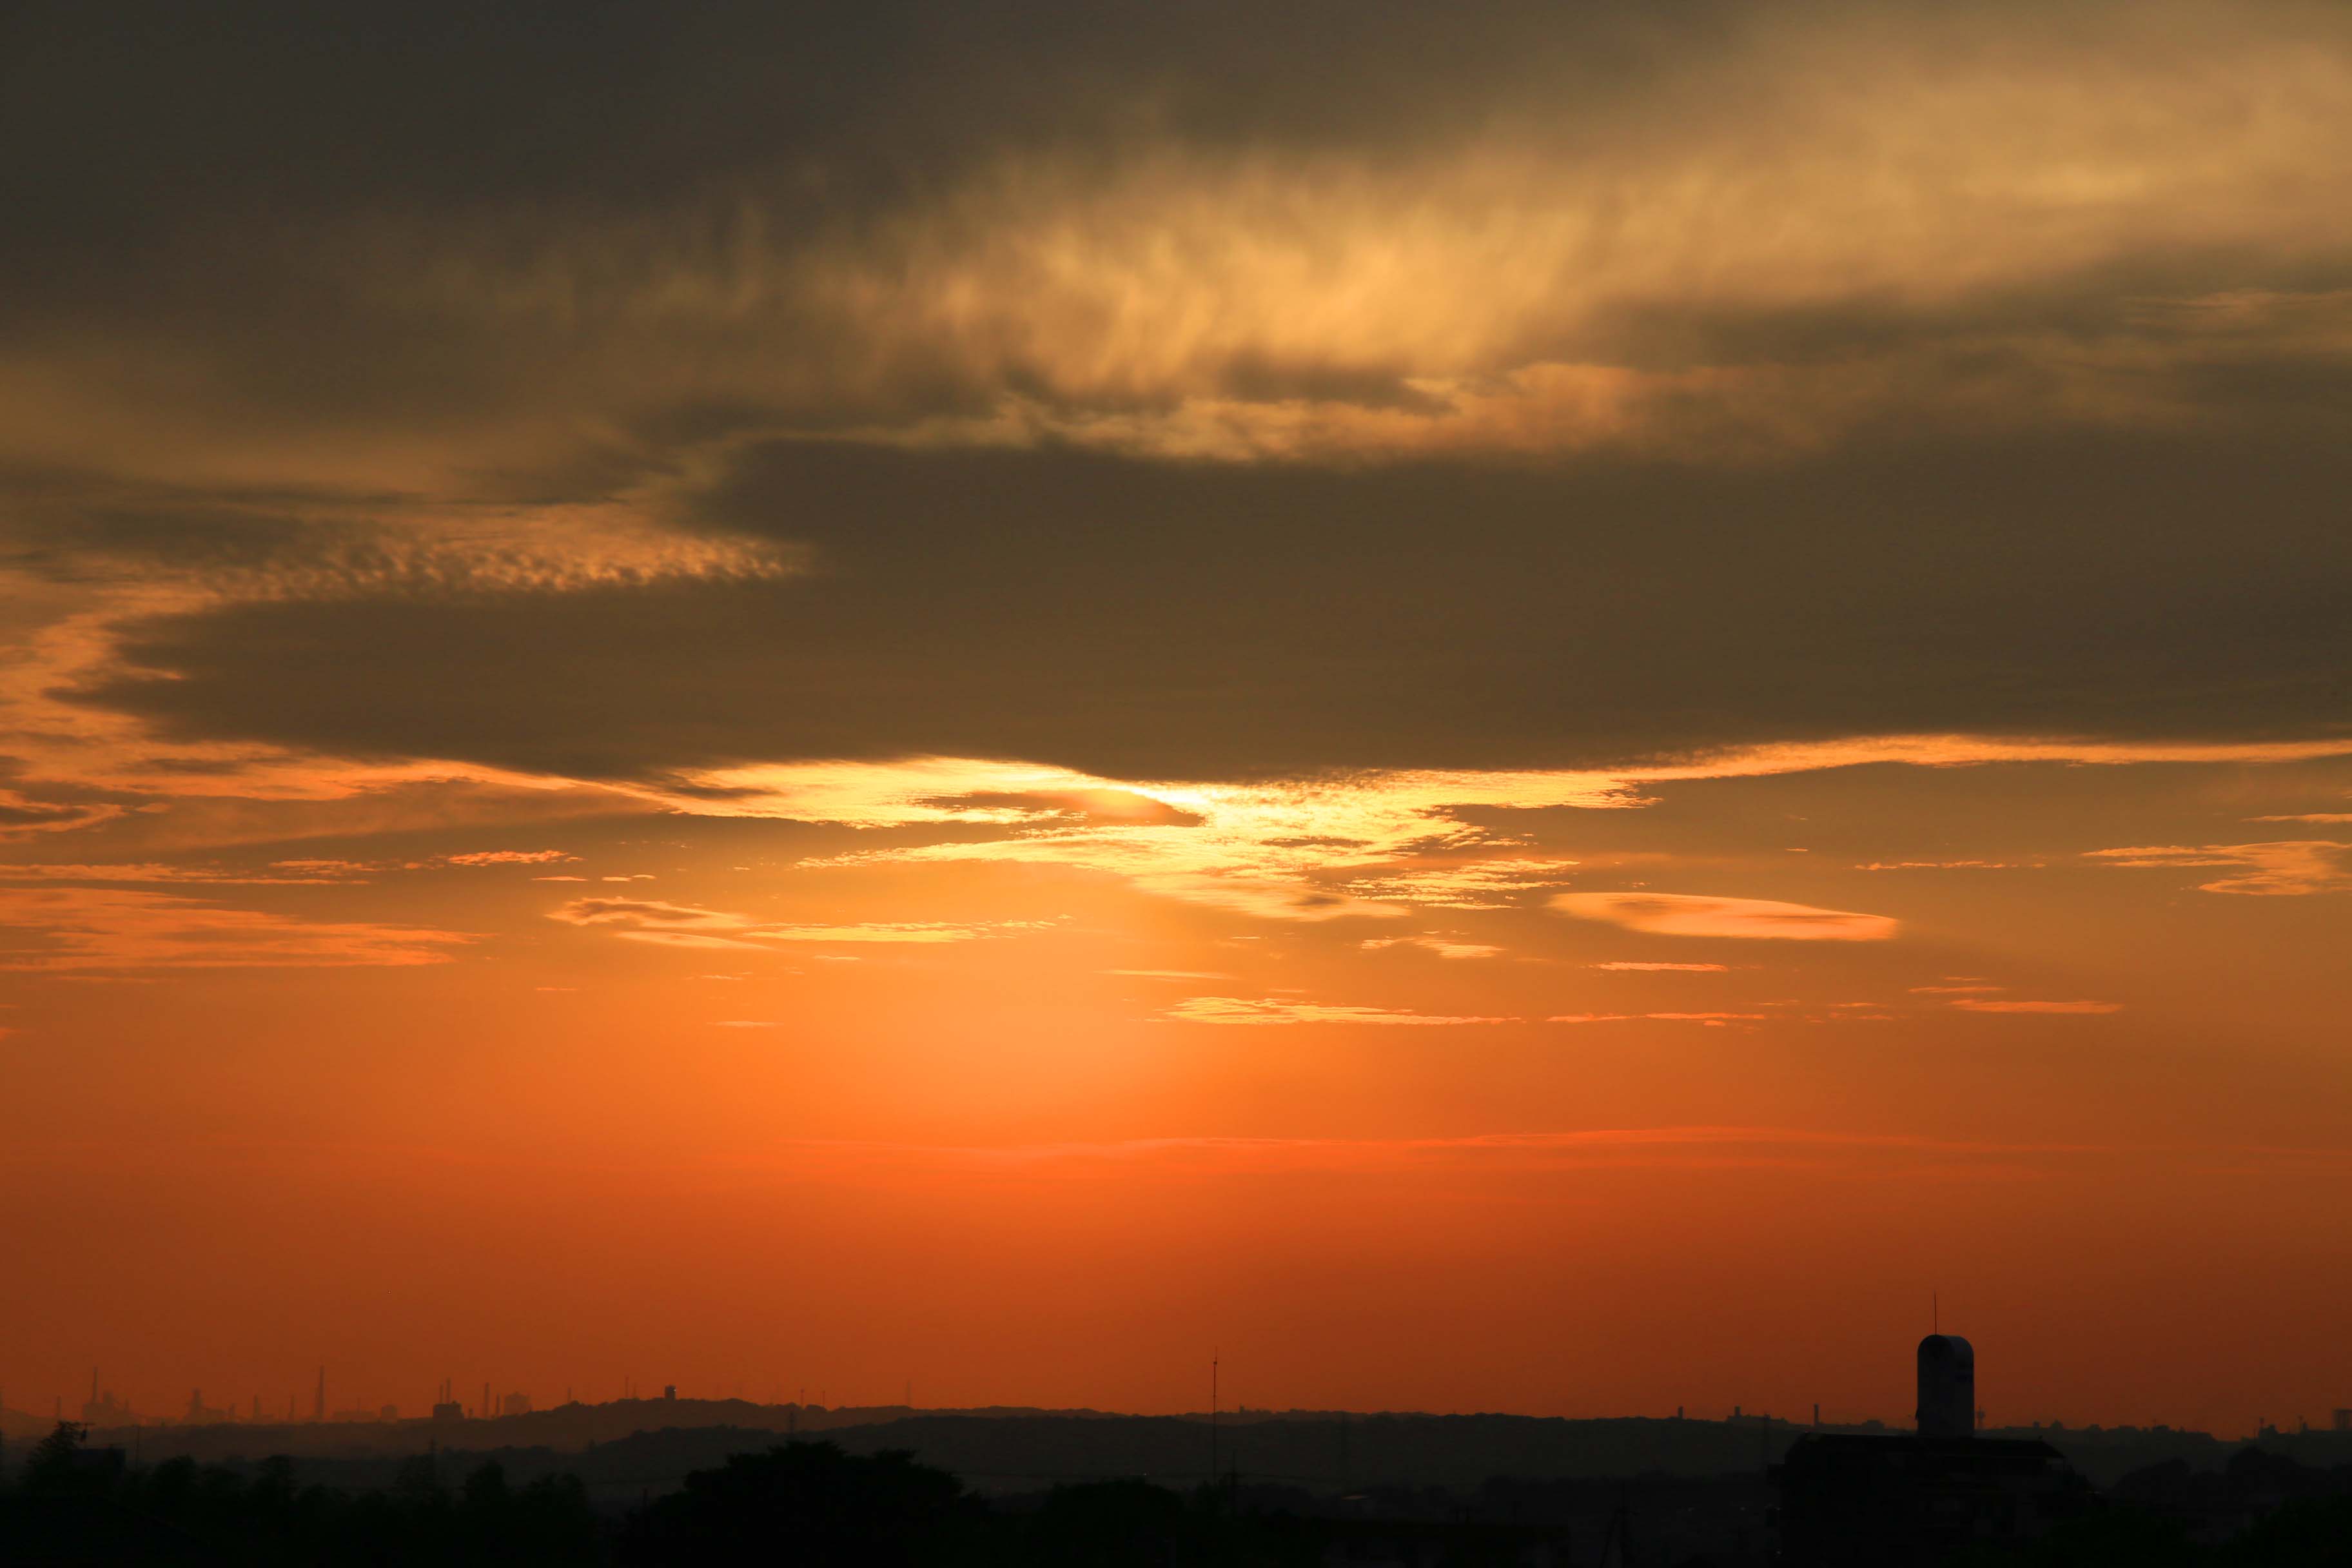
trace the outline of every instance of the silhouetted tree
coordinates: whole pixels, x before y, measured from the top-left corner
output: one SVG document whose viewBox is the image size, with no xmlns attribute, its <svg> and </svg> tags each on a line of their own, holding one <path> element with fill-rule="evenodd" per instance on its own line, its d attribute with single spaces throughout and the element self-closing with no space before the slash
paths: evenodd
<svg viewBox="0 0 2352 1568">
<path fill-rule="evenodd" d="M 2097 1512 L 2062 1523 L 2030 1546 L 2020 1549 L 1981 1547 L 1962 1552 L 1951 1559 L 1948 1568 L 2190 1568 L 2210 1560 L 2206 1552 L 2192 1542 L 2178 1524 L 2133 1509 L 2124 1508 Z"/>
<path fill-rule="evenodd" d="M 1046 1568 L 1086 1568 L 1167 1563 L 1179 1560 L 1180 1544 L 1201 1533 L 1198 1525 L 1211 1522 L 1204 1510 L 1197 1522 L 1180 1494 L 1138 1479 L 1058 1487 L 1027 1523 L 1024 1560 Z"/>
<path fill-rule="evenodd" d="M 2352 1568 L 2352 1497 L 2290 1502 L 2245 1532 L 2216 1554 L 2216 1563 L 2231 1568 Z"/>
<path fill-rule="evenodd" d="M 488 1514 L 502 1511 L 509 1503 L 509 1493 L 503 1467 L 495 1460 L 483 1464 L 469 1474 L 464 1483 L 462 1494 L 464 1506 L 470 1511 Z"/>
<path fill-rule="evenodd" d="M 38 1441 L 27 1452 L 23 1469 L 23 1484 L 27 1494 L 49 1496 L 77 1494 L 104 1489 L 94 1485 L 93 1474 L 81 1464 L 81 1450 L 88 1432 L 83 1425 L 61 1420 L 51 1433 Z"/>
<path fill-rule="evenodd" d="M 722 1468 L 693 1472 L 681 1491 L 656 1500 L 633 1519 L 625 1541 L 624 1560 L 635 1564 L 720 1568 L 737 1564 L 803 1564 L 814 1568 L 920 1568 L 971 1560 L 985 1510 L 946 1471 L 919 1465 L 904 1451 L 854 1458 L 830 1443 L 795 1443 L 761 1453 L 732 1456 Z"/>
<path fill-rule="evenodd" d="M 393 1484 L 393 1495 L 413 1504 L 444 1500 L 444 1495 L 439 1478 L 437 1458 L 435 1454 L 413 1456 L 401 1461 Z"/>
<path fill-rule="evenodd" d="M 605 1560 L 605 1544 L 583 1485 L 577 1476 L 567 1474 L 540 1479 L 509 1494 L 493 1542 L 503 1563 L 593 1564 Z"/>
</svg>

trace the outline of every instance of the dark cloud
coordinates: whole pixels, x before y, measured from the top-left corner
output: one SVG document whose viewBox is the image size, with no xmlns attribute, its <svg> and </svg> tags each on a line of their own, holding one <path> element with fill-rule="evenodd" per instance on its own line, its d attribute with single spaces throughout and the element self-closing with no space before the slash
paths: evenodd
<svg viewBox="0 0 2352 1568">
<path fill-rule="evenodd" d="M 0 498 L 9 508 L 8 527 L 0 539 L 0 562 L 43 575 L 65 579 L 132 570 L 248 571 L 320 553 L 327 530 L 304 519 L 299 498 L 250 496 L 156 486 L 130 487 L 92 473 L 0 473 Z"/>
<path fill-rule="evenodd" d="M 126 650 L 136 668 L 86 695 L 188 735 L 245 737 L 366 754 L 448 757 L 600 777 L 741 761 L 932 752 L 1024 757 L 1125 776 L 1247 774 L 1379 765 L 1537 765 L 1613 761 L 1741 742 L 1941 730 L 2141 738 L 2267 738 L 2342 733 L 2352 716 L 2352 550 L 2333 507 L 2352 470 L 2346 454 L 2210 443 L 2070 441 L 1885 454 L 1747 470 L 1591 463 L 1499 469 L 1421 464 L 1351 471 L 1174 465 L 1048 453 L 928 453 L 789 442 L 757 451 L 701 505 L 705 525 L 812 544 L 815 572 L 788 582 L 651 584 L 625 591 L 252 605 L 145 624 Z"/>
<path fill-rule="evenodd" d="M 246 4 L 190 10 L 171 4 L 12 5 L 0 22 L 0 138 L 21 154 L 0 162 L 0 204 L 12 215 L 0 310 L 27 321 L 92 310 L 113 321 L 246 316 L 338 326 L 334 289 L 269 254 L 289 229 L 370 213 L 470 219 L 524 207 L 534 217 L 677 213 L 682 198 L 760 196 L 780 232 L 889 210 L 1007 150 L 1047 145 L 1102 152 L 1148 132 L 1206 145 L 1390 143 L 1476 125 L 1503 103 L 1567 91 L 1600 104 L 1720 31 L 1715 5 L 1675 4 L 1638 18 L 1516 3 L 1441 16 L 1423 7 L 1323 1 L 1274 10 L 1223 1 L 1182 9 L 1044 0 L 986 6 L 898 0 L 851 6 L 789 7 L 735 0 L 665 8 L 623 4 Z M 454 343 L 387 334 L 378 349 L 393 358 L 336 389 L 352 394 L 425 369 Z M 326 367 L 272 360 L 282 374 Z"/>
<path fill-rule="evenodd" d="M 240 740 L 631 779 L 734 762 L 944 752 L 1023 757 L 1128 776 L 1607 762 L 1748 742 L 1931 730 L 2204 739 L 2335 734 L 2352 721 L 2343 495 L 2352 252 L 2338 145 L 2352 48 L 2329 7 L 1997 7 L 1107 5 L 449 5 L 14 6 L 0 23 L 0 138 L 39 153 L 1 165 L 0 479 L 9 507 L 0 561 L 44 583 L 188 586 L 119 649 L 56 654 L 54 686 L 190 741 Z"/>
<path fill-rule="evenodd" d="M 0 33 L 0 138 L 37 154 L 0 163 L 0 306 L 32 381 L 75 388 L 190 442 L 405 436 L 451 441 L 518 419 L 572 427 L 557 448 L 454 454 L 471 500 L 577 500 L 668 471 L 693 440 L 984 414 L 1009 395 L 1094 413 L 1166 407 L 1191 396 L 1433 410 L 1429 377 L 1497 375 L 1549 360 L 1656 369 L 1832 364 L 1874 355 L 1989 362 L 1914 365 L 1913 382 L 1984 383 L 1996 402 L 2032 396 L 2032 374 L 2148 335 L 2116 321 L 2123 301 L 2153 293 L 2340 288 L 2352 270 L 2328 208 L 2341 184 L 2304 153 L 2347 40 L 2324 7 L 2150 9 L 2126 28 L 2116 6 L 1864 7 L 1296 5 L 900 4 L 848 8 L 247 5 L 12 7 Z M 1318 283 L 1364 299 L 1352 331 L 1248 331 L 1140 368 L 1103 349 L 1136 293 L 1200 286 L 1153 337 L 1217 316 L 1282 320 L 1320 308 Z M 2330 397 L 2341 355 L 2251 343 L 2185 395 Z M 1559 308 L 1521 279 L 1496 321 L 1423 333 L 1379 330 L 1431 291 L 1479 300 L 1497 266 L 1555 272 Z M 2137 153 L 2077 102 L 2074 58 L 2124 73 L 2141 112 L 2194 146 Z M 1425 258 L 1399 300 L 1318 251 L 1378 255 L 1458 229 L 1466 248 Z M 2244 180 L 2172 189 L 2133 160 L 2185 167 L 2221 132 L 2243 141 Z M 1957 242 L 1987 254 L 1939 279 L 1944 247 L 1916 220 L 1990 203 Z M 2318 87 L 2283 100 L 2256 45 L 2304 52 Z M 2042 142 L 1965 112 L 1964 89 L 1988 90 Z M 1003 255 L 1006 237 L 1065 235 L 1067 256 Z M 1245 260 L 1295 251 L 1291 299 Z M 1849 231 L 1892 264 L 1856 264 L 1820 237 Z M 1957 98 L 1949 127 L 1905 119 Z M 1622 253 L 1660 257 L 1654 278 Z"/>
<path fill-rule="evenodd" d="M 1318 0 L 1276 10 L 1224 0 L 1183 8 L 1042 0 L 983 6 L 912 0 L 809 10 L 730 0 L 652 10 L 614 0 L 481 7 L 449 0 L 326 5 L 246 1 L 193 15 L 171 4 L 13 5 L 5 27 L 9 127 L 44 134 L 50 157 L 17 166 L 18 188 L 63 204 L 93 186 L 135 187 L 171 205 L 237 193 L 322 205 L 372 199 L 478 200 L 531 194 L 624 201 L 664 198 L 681 183 L 767 163 L 782 146 L 936 167 L 993 143 L 1108 132 L 1143 116 L 1189 137 L 1354 141 L 1477 122 L 1496 103 L 1541 88 L 1606 96 L 1737 31 L 1737 8 L 1677 0 L 1633 16 L 1533 4 L 1486 5 L 1439 16 L 1418 5 Z"/>
</svg>

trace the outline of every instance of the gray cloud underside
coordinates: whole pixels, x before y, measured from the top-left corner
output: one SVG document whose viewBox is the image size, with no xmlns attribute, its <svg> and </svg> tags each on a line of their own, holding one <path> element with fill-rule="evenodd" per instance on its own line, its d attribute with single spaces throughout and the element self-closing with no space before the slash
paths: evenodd
<svg viewBox="0 0 2352 1568">
<path fill-rule="evenodd" d="M 1735 472 L 1595 464 L 1491 470 L 1433 464 L 1349 471 L 1184 466 L 1066 453 L 919 453 L 793 442 L 761 449 L 698 505 L 705 524 L 811 543 L 815 570 L 786 582 L 651 585 L 615 592 L 263 604 L 147 624 L 131 640 L 131 662 L 173 679 L 120 678 L 88 696 L 184 731 L 614 776 L 727 761 L 925 752 L 1017 755 L 1129 778 L 1360 766 L 1581 764 L 1743 742 L 1910 730 L 2213 739 L 2339 734 L 2352 713 L 2352 548 L 2337 512 L 2352 458 L 2286 448 L 2080 441 L 1954 449 Z"/>
</svg>

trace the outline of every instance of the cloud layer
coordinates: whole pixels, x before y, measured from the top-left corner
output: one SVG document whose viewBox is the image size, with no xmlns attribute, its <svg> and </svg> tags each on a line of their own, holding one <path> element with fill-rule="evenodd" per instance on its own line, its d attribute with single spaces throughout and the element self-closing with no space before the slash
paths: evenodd
<svg viewBox="0 0 2352 1568">
<path fill-rule="evenodd" d="M 2291 840 L 2233 845 L 2179 846 L 2147 846 L 2089 851 L 2091 857 L 2118 867 L 2142 868 L 2229 868 L 2231 873 L 2199 884 L 2200 890 L 2224 894 L 2294 896 L 2352 890 L 2352 845 L 2330 840 Z"/>
<path fill-rule="evenodd" d="M 1737 746 L 1909 733 L 2137 743 L 2339 738 L 2352 552 L 2326 501 L 2352 481 L 2340 416 L 2352 378 L 2352 223 L 2341 144 L 2352 119 L 2352 24 L 2326 5 L 1682 7 L 1660 16 L 1504 4 L 1465 17 L 1210 4 L 1178 26 L 1030 0 L 1006 8 L 888 4 L 810 40 L 755 5 L 546 29 L 433 3 L 303 14 L 236 4 L 195 38 L 158 5 L 101 28 L 60 11 L 11 37 L 0 132 L 52 157 L 0 181 L 15 242 L 0 269 L 0 565 L 28 656 L 1 673 L 6 750 L 34 778 L 0 833 L 101 819 L 122 800 L 62 798 L 60 778 L 129 795 L 156 766 L 291 795 L 430 775 L 658 784 L 774 762 L 1018 757 L 1100 778 L 1246 781 L 1370 769 L 1587 769 Z M 1099 823 L 1116 803 L 1070 798 L 1048 809 Z"/>
<path fill-rule="evenodd" d="M 549 912 L 548 918 L 571 925 L 606 930 L 627 940 L 671 947 L 768 951 L 770 943 L 901 943 L 925 945 L 965 942 L 1048 928 L 1052 922 L 1026 921 L 963 922 L 898 921 L 817 924 L 761 921 L 742 914 L 659 900 L 604 897 L 575 899 Z"/>
<path fill-rule="evenodd" d="M 1648 934 L 1685 937 L 1837 942 L 1885 942 L 1897 934 L 1900 923 L 1887 916 L 1816 908 L 1780 900 L 1649 892 L 1598 892 L 1558 894 L 1548 901 L 1551 909 L 1580 919 L 1603 921 Z"/>
<path fill-rule="evenodd" d="M 162 893 L 116 889 L 0 889 L 0 970 L 56 973 L 230 968 L 414 966 L 448 962 L 455 947 L 473 940 L 463 932 L 374 923 L 308 921 Z"/>
<path fill-rule="evenodd" d="M 1166 1010 L 1164 1016 L 1174 1021 L 1197 1024 L 1255 1026 L 1326 1024 L 1386 1026 L 1439 1026 L 1504 1024 L 1518 1020 L 1497 1016 L 1446 1016 L 1355 1005 L 1322 1004 L 1279 998 L 1254 999 L 1204 995 L 1186 998 Z"/>
</svg>

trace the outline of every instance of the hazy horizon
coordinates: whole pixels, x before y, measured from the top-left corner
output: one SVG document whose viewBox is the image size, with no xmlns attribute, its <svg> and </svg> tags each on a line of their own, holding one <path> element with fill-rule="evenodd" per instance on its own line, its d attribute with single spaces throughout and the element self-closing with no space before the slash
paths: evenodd
<svg viewBox="0 0 2352 1568">
<path fill-rule="evenodd" d="M 909 1382 L 890 1397 L 867 1399 L 791 1384 L 755 1387 L 751 1380 L 705 1388 L 614 1378 L 609 1391 L 572 1383 L 553 1393 L 493 1380 L 485 1384 L 451 1379 L 462 1423 L 528 1419 L 581 1406 L 742 1404 L 760 1409 L 813 1411 L 825 1415 L 900 1411 L 915 1415 L 971 1414 L 996 1410 L 1051 1415 L 1234 1419 L 1311 1417 L 1496 1415 L 1580 1421 L 1640 1420 L 1759 1421 L 1802 1426 L 1910 1428 L 1913 1410 L 1853 1412 L 1802 1406 L 1783 1410 L 1722 1399 L 1661 1409 L 1432 1409 L 1395 1405 L 1315 1406 L 1251 1404 L 1221 1380 L 1219 1402 L 1132 1410 L 1090 1404 L 1047 1405 L 1012 1397 L 944 1405 L 924 1401 Z M 252 1414 L 253 1393 L 235 1398 L 194 1384 L 188 1394 L 142 1408 L 99 1367 L 96 1396 L 131 1412 L 127 1425 L 317 1426 L 318 1368 L 310 1388 L 274 1401 L 264 1394 L 259 1415 Z M 330 1377 L 324 1385 L 328 1413 L 322 1424 L 381 1424 L 389 1406 L 401 1423 L 433 1422 L 440 1384 L 425 1399 L 376 1398 L 374 1384 L 361 1381 L 369 1396 L 354 1399 Z M 2191 1434 L 2210 1430 L 2156 1415 L 2144 1418 L 2071 1418 L 2042 1412 L 2025 1413 L 2031 1395 L 2021 1395 L 2018 1411 L 1979 1411 L 1985 1429 L 2168 1429 Z M 2316 1411 L 2251 1416 L 2241 1426 L 2210 1428 L 2216 1438 L 2252 1438 L 2259 1422 L 2285 1430 L 2328 1430 L 2333 1405 Z M 7 1404 L 8 1385 L 0 1384 L 0 1414 L 41 1424 L 57 1417 L 79 1422 L 92 1386 L 85 1382 L 80 1396 L 52 1394 L 49 1412 Z M 188 1400 L 202 1394 L 207 1416 L 193 1424 L 186 1417 Z M 517 1412 L 501 1408 L 509 1394 L 522 1394 L 530 1407 Z"/>
<path fill-rule="evenodd" d="M 1760 1410 L 1729 1403 L 1701 1409 L 1601 1411 L 1435 1410 L 1399 1407 L 1332 1408 L 1220 1405 L 1130 1411 L 1090 1405 L 1046 1406 L 1015 1401 L 940 1406 L 895 1400 L 826 1404 L 783 1395 L 678 1390 L 673 1398 L 657 1390 L 600 1398 L 580 1393 L 532 1402 L 529 1410 L 496 1409 L 488 1417 L 460 1390 L 463 1415 L 436 1420 L 430 1399 L 413 1405 L 394 1400 L 333 1411 L 321 1421 L 303 1406 L 291 1415 L 267 1404 L 257 1418 L 244 1408 L 225 1411 L 202 1388 L 207 1409 L 205 1419 L 187 1420 L 184 1396 L 180 1410 L 132 1411 L 120 1423 L 88 1423 L 74 1401 L 58 1394 L 47 1413 L 6 1405 L 0 1413 L 45 1433 L 57 1418 L 85 1426 L 91 1435 L 134 1426 L 186 1432 L 223 1428 L 412 1426 L 458 1434 L 505 1422 L 525 1423 L 567 1412 L 651 1406 L 656 1416 L 640 1430 L 658 1432 L 663 1407 L 740 1405 L 759 1412 L 801 1412 L 824 1417 L 876 1415 L 890 1420 L 940 1416 L 1058 1417 L 1234 1422 L 1479 1418 L 1603 1423 L 1639 1421 L 1804 1429 L 1909 1431 L 1911 1412 L 1896 1416 L 1832 1412 Z M 2049 1416 L 1992 1419 L 1988 1413 L 1983 1432 L 2062 1432 L 2079 1436 L 2106 1433 L 2164 1432 L 2225 1442 L 2252 1440 L 2258 1433 L 2252 1418 L 2242 1430 L 2207 1430 L 2164 1421 L 2071 1421 Z M 2334 1430 L 2324 1410 L 2315 1423 L 2304 1415 L 2259 1418 L 2284 1434 L 2315 1435 Z M 829 1421 L 805 1429 L 803 1436 L 820 1436 L 835 1426 Z M 493 1385 L 494 1404 L 510 1394 L 531 1392 Z"/>
</svg>

